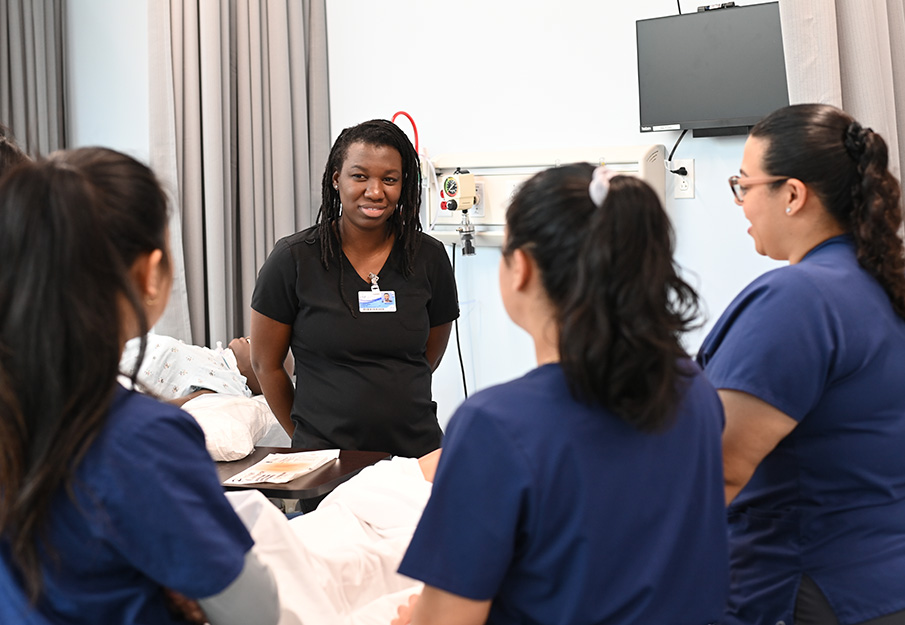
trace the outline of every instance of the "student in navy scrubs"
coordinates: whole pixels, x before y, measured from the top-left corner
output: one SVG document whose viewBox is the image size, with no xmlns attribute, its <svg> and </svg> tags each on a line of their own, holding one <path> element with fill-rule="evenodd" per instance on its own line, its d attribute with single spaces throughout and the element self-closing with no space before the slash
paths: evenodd
<svg viewBox="0 0 905 625">
<path fill-rule="evenodd" d="M 759 253 L 790 264 L 757 278 L 731 303 L 702 346 L 698 359 L 725 404 L 726 426 L 723 441 L 727 500 L 730 504 L 731 591 L 726 624 L 857 624 L 896 625 L 905 623 L 905 331 L 905 260 L 901 238 L 902 210 L 899 184 L 889 171 L 885 140 L 837 108 L 812 103 L 779 109 L 754 127 L 747 141 L 739 175 L 729 179 L 737 201 L 751 224 L 749 232 Z"/>
<path fill-rule="evenodd" d="M 251 305 L 251 361 L 266 400 L 296 447 L 383 451 L 402 456 L 419 457 L 439 447 L 442 435 L 431 394 L 431 377 L 445 351 L 452 322 L 459 316 L 455 281 L 450 262 L 442 243 L 420 231 L 420 158 L 402 130 L 387 120 L 373 120 L 345 129 L 335 141 L 324 171 L 321 206 L 315 226 L 279 240 L 259 272 Z M 284 359 L 290 347 L 295 361 L 296 388 L 284 368 Z"/>
<path fill-rule="evenodd" d="M 722 409 L 716 391 L 682 349 L 678 336 L 696 316 L 697 295 L 678 275 L 672 256 L 671 225 L 654 191 L 640 180 L 586 164 L 574 164 L 540 172 L 520 187 L 507 213 L 507 232 L 500 269 L 500 288 L 507 313 L 534 340 L 538 367 L 521 378 L 475 394 L 452 417 L 444 443 L 432 493 L 399 571 L 426 583 L 422 596 L 401 609 L 397 623 L 437 623 L 702 624 L 714 622 L 722 615 L 729 580 L 721 453 Z"/>
<path fill-rule="evenodd" d="M 117 383 L 119 359 L 126 339 L 145 334 L 165 309 L 173 276 L 167 247 L 167 199 L 150 169 L 130 157 L 103 148 L 85 148 L 18 165 L 0 181 L 0 552 L 0 623 L 132 624 L 185 622 L 172 608 L 178 605 L 200 619 L 199 603 L 211 624 L 276 623 L 280 609 L 272 574 L 251 551 L 253 540 L 225 497 L 198 423 L 178 408 L 124 388 Z"/>
</svg>

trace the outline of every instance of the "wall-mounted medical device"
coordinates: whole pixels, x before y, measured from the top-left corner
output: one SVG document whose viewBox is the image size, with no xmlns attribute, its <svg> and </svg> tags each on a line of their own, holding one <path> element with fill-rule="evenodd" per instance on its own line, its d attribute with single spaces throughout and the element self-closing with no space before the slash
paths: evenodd
<svg viewBox="0 0 905 625">
<path fill-rule="evenodd" d="M 477 202 L 475 179 L 474 175 L 467 170 L 457 168 L 454 172 L 443 177 L 440 186 L 440 211 L 461 211 L 461 224 L 456 228 L 461 242 L 463 255 L 475 255 L 474 240 L 475 228 L 470 219 L 469 211 Z"/>
<path fill-rule="evenodd" d="M 465 214 L 473 233 L 469 233 L 475 246 L 502 246 L 505 214 L 511 198 L 521 183 L 534 174 L 550 167 L 576 162 L 588 162 L 596 165 L 605 164 L 612 169 L 644 179 L 655 190 L 662 202 L 665 198 L 666 172 L 664 164 L 666 151 L 662 144 L 651 145 L 580 148 L 444 154 L 432 160 L 436 177 L 427 201 L 423 202 L 424 214 L 423 218 L 424 230 L 445 243 L 462 243 L 464 252 L 465 241 L 462 237 L 463 213 L 459 208 L 461 197 L 474 197 L 474 203 Z M 450 179 L 457 185 L 456 208 L 450 209 L 450 194 L 443 188 Z M 467 172 L 470 177 L 462 178 L 462 172 Z M 463 185 L 468 185 L 464 192 Z"/>
</svg>

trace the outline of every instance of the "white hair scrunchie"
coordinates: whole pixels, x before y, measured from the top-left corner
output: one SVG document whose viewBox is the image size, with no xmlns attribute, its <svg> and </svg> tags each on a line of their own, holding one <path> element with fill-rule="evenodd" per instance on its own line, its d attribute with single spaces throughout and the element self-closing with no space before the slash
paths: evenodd
<svg viewBox="0 0 905 625">
<path fill-rule="evenodd" d="M 594 170 L 589 187 L 589 194 L 592 201 L 598 208 L 602 207 L 609 190 L 611 179 L 620 174 L 620 172 L 612 170 L 601 164 Z"/>
</svg>

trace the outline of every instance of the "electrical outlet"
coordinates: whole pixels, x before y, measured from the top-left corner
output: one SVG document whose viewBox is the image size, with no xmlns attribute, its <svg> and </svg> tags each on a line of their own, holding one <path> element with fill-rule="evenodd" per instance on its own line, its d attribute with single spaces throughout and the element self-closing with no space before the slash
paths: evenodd
<svg viewBox="0 0 905 625">
<path fill-rule="evenodd" d="M 694 182 L 695 178 L 694 163 L 694 159 L 674 159 L 671 163 L 671 170 L 677 170 L 684 167 L 687 172 L 685 176 L 674 174 L 674 197 L 677 199 L 693 199 L 695 196 L 695 187 Z"/>
<path fill-rule="evenodd" d="M 475 218 L 483 218 L 486 216 L 484 199 L 484 181 L 475 181 L 476 193 L 476 200 L 474 205 L 470 211 L 470 214 Z"/>
</svg>

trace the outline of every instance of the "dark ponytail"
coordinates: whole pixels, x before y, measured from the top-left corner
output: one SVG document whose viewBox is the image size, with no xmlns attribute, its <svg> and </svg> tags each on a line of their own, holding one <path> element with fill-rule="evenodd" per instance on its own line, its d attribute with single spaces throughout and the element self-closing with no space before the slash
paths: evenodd
<svg viewBox="0 0 905 625">
<path fill-rule="evenodd" d="M 837 222 L 854 237 L 859 262 L 884 288 L 897 315 L 905 319 L 905 249 L 899 232 L 902 225 L 901 191 L 899 184 L 889 171 L 887 145 L 881 136 L 869 128 L 864 128 L 848 114 L 832 106 L 820 104 L 802 104 L 779 109 L 757 124 L 750 135 L 767 141 L 763 164 L 765 173 L 797 178 L 810 187 Z"/>
<path fill-rule="evenodd" d="M 16 143 L 10 131 L 0 123 L 0 177 L 20 163 L 27 161 L 28 157 L 19 147 Z"/>
<path fill-rule="evenodd" d="M 589 186 L 594 168 L 587 164 L 575 164 L 542 171 L 524 184 L 516 194 L 507 213 L 506 257 L 519 247 L 532 256 L 540 269 L 542 283 L 558 314 L 560 361 L 574 397 L 582 401 L 601 404 L 641 431 L 654 431 L 667 425 L 679 402 L 688 370 L 684 368 L 685 353 L 678 336 L 690 328 L 697 314 L 698 300 L 695 291 L 679 277 L 673 258 L 672 227 L 656 194 L 645 182 L 629 176 L 616 176 L 610 181 L 608 194 L 599 209 L 590 198 Z"/>
<path fill-rule="evenodd" d="M 0 442 L 0 532 L 32 601 L 38 600 L 42 586 L 40 551 L 53 555 L 49 545 L 40 546 L 54 499 L 71 486 L 77 468 L 104 425 L 116 386 L 122 342 L 124 304 L 131 305 L 144 331 L 147 325 L 129 270 L 139 254 L 165 248 L 166 200 L 150 169 L 129 157 L 109 150 L 88 148 L 55 154 L 48 159 L 22 164 L 0 183 Z"/>
</svg>

